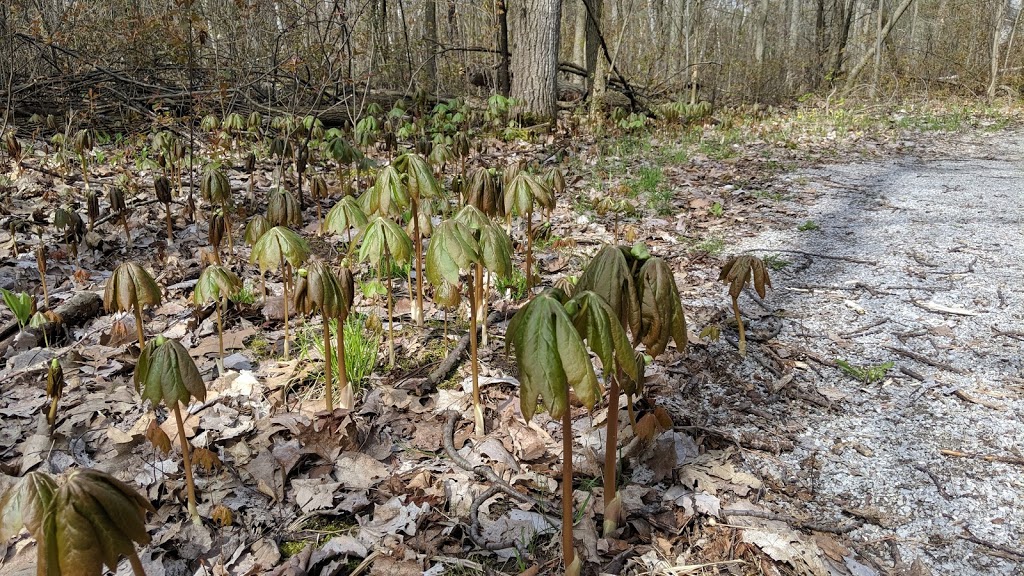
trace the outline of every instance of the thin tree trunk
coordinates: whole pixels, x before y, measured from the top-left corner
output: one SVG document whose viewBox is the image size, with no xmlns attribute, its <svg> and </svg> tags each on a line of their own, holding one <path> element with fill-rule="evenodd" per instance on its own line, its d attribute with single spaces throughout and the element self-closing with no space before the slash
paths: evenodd
<svg viewBox="0 0 1024 576">
<path fill-rule="evenodd" d="M 498 81 L 498 90 L 503 96 L 508 97 L 511 95 L 511 82 L 509 38 L 507 11 L 506 0 L 496 0 L 495 5 L 498 27 L 498 50 L 500 59 L 497 73 Z"/>
<path fill-rule="evenodd" d="M 881 54 L 881 49 L 883 41 L 884 13 L 884 0 L 878 0 L 877 17 L 877 28 L 874 51 L 874 65 L 870 95 L 871 99 L 876 99 L 878 94 L 880 79 L 882 61 Z"/>
<path fill-rule="evenodd" d="M 873 61 L 878 46 L 877 44 L 868 50 L 862 57 L 851 71 L 845 83 L 845 90 L 849 91 L 853 86 L 866 66 Z M 902 0 L 901 4 L 895 9 L 891 17 L 879 36 L 883 41 L 893 29 L 903 14 L 910 6 L 914 0 Z"/>
<path fill-rule="evenodd" d="M 429 51 L 426 63 L 425 62 L 426 89 L 433 93 L 437 92 L 437 77 L 436 54 L 438 45 L 437 34 L 436 0 L 424 0 L 424 39 L 425 49 Z"/>
<path fill-rule="evenodd" d="M 588 95 L 593 96 L 599 56 L 603 6 L 603 0 L 582 0 L 584 4 L 584 9 L 587 13 L 585 64 L 587 74 L 586 87 Z"/>
<path fill-rule="evenodd" d="M 993 37 L 990 62 L 990 77 L 987 94 L 989 100 L 993 100 L 996 96 L 998 81 L 1001 35 L 1007 2 L 1007 0 L 996 0 L 998 5 L 995 23 L 993 30 Z"/>
</svg>

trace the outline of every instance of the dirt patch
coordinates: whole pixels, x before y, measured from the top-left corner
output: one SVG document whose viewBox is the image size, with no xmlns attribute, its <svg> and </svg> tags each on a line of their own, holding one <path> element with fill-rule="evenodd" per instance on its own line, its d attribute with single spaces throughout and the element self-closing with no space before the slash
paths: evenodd
<svg viewBox="0 0 1024 576">
<path fill-rule="evenodd" d="M 776 455 L 757 450 L 746 451 L 746 460 L 778 494 L 771 507 L 798 516 L 841 524 L 850 520 L 862 523 L 845 542 L 858 552 L 859 568 L 846 560 L 846 571 L 864 573 L 930 569 L 933 574 L 1019 574 L 1024 552 L 1024 457 L 1024 363 L 1019 352 L 1024 344 L 1024 297 L 1019 285 L 1024 272 L 1021 182 L 1024 178 L 1021 131 L 956 136 L 898 157 L 814 168 L 785 176 L 796 197 L 779 201 L 777 224 L 741 240 L 734 250 L 772 257 L 774 289 L 760 306 L 749 290 L 740 301 L 754 330 L 782 317 L 778 337 L 755 345 L 742 365 L 733 366 L 752 401 L 736 415 L 737 402 L 714 402 L 722 394 L 737 396 L 709 379 L 699 388 L 708 427 L 736 426 L 750 435 L 793 443 Z M 721 342 L 709 345 L 708 353 L 736 354 Z"/>
</svg>

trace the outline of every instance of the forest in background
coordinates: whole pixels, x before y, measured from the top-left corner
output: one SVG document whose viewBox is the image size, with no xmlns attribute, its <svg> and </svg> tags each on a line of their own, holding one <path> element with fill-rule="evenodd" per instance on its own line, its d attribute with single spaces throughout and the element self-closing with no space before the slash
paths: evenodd
<svg viewBox="0 0 1024 576">
<path fill-rule="evenodd" d="M 552 91 L 562 102 L 582 99 L 605 85 L 630 97 L 607 100 L 643 113 L 654 102 L 696 98 L 720 105 L 743 103 L 786 103 L 809 94 L 878 98 L 944 94 L 1015 97 L 1021 85 L 1021 42 L 1016 38 L 1021 5 L 1015 0 L 512 0 L 490 0 L 482 3 L 451 0 L 16 0 L 0 5 L 0 96 L 5 105 L 5 124 L 22 124 L 31 114 L 98 116 L 130 122 L 168 110 L 176 114 L 238 111 L 322 113 L 331 124 L 355 124 L 369 101 L 414 97 L 485 96 L 495 92 Z M 538 36 L 557 48 L 558 82 L 527 86 L 527 81 L 544 72 L 535 65 Z M 554 14 L 554 23 L 538 24 L 536 14 Z M 514 81 L 503 76 L 509 62 Z M 517 63 L 518 52 L 530 57 Z"/>
</svg>

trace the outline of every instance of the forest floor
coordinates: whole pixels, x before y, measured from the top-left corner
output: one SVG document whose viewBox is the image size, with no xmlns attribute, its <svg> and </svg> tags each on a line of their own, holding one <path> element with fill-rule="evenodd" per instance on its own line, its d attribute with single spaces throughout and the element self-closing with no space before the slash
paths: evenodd
<svg viewBox="0 0 1024 576">
<path fill-rule="evenodd" d="M 785 110 L 754 121 L 737 114 L 695 133 L 664 132 L 518 146 L 496 143 L 476 161 L 500 163 L 566 152 L 569 186 L 541 234 L 537 259 L 544 285 L 574 276 L 604 242 L 642 242 L 674 267 L 691 339 L 685 351 L 671 348 L 647 367 L 646 397 L 637 402 L 639 416 L 664 406 L 674 423 L 648 444 L 638 441 L 621 410 L 622 493 L 626 522 L 614 535 L 601 536 L 604 409 L 573 408 L 577 546 L 589 574 L 895 574 L 1018 574 L 1024 558 L 1023 455 L 1024 437 L 1024 297 L 1021 292 L 1024 199 L 1015 186 L 1024 176 L 1015 111 L 971 113 L 957 107 L 947 110 Z M 439 364 L 467 326 L 458 314 L 446 328 L 441 312 L 428 307 L 428 328 L 411 326 L 409 292 L 401 282 L 396 313 L 399 363 L 389 371 L 384 344 L 364 330 L 377 362 L 351 411 L 322 412 L 322 369 L 315 343 L 319 317 L 296 321 L 292 360 L 281 358 L 282 326 L 273 302 L 233 302 L 226 321 L 227 373 L 216 374 L 217 339 L 213 316 L 196 323 L 190 294 L 200 271 L 207 225 L 176 218 L 177 243 L 164 245 L 163 207 L 152 202 L 151 172 L 130 170 L 140 183 L 131 220 L 132 246 L 114 218 L 98 229 L 105 243 L 70 260 L 53 231 L 41 237 L 52 249 L 48 275 L 52 305 L 82 291 L 100 292 L 114 265 L 131 257 L 153 271 L 164 290 L 164 303 L 147 314 L 146 331 L 182 339 L 207 380 L 207 401 L 191 405 L 184 424 L 192 445 L 210 450 L 197 473 L 201 526 L 186 518 L 180 455 L 160 453 L 146 438 L 153 421 L 176 443 L 176 430 L 166 410 L 142 406 L 131 382 L 136 354 L 132 316 L 100 314 L 51 347 L 19 335 L 5 338 L 0 383 L 0 472 L 13 478 L 37 469 L 57 474 L 81 465 L 110 471 L 145 494 L 158 509 L 147 525 L 154 540 L 139 553 L 148 574 L 545 574 L 560 572 L 556 526 L 562 430 L 543 412 L 526 424 L 519 410 L 516 368 L 504 350 L 505 317 L 492 326 L 480 356 L 489 434 L 473 436 L 467 361 L 433 390 L 410 385 Z M 44 170 L 39 152 L 10 173 L 1 237 L 0 287 L 37 292 L 33 234 L 10 233 L 82 188 L 83 181 Z M 727 288 L 717 277 L 729 254 L 760 255 L 768 266 L 773 286 L 763 300 L 748 290 L 739 299 L 747 324 L 747 355 L 741 358 Z M 0 574 L 35 573 L 35 545 L 26 534 L 0 544 Z M 68 382 L 52 434 L 45 423 L 46 362 L 60 357 Z M 498 474 L 529 502 L 487 492 L 493 483 L 449 457 L 449 450 Z M 322 258 L 336 258 L 338 239 L 315 239 L 315 212 L 307 209 L 305 232 Z M 603 196 L 622 197 L 633 207 L 619 217 L 594 211 Z M 232 267 L 255 286 L 248 247 L 237 245 Z M 512 310 L 521 304 L 512 287 L 497 291 L 493 311 Z M 385 315 L 377 298 L 358 296 L 357 311 Z M 93 181 L 113 183 L 118 170 L 95 166 Z M 230 171 L 235 189 L 248 186 L 247 174 Z M 518 546 L 493 552 L 482 548 L 512 539 Z M 256 190 L 269 189 L 270 177 L 262 173 Z M 279 277 L 267 283 L 272 294 L 281 290 Z"/>
</svg>

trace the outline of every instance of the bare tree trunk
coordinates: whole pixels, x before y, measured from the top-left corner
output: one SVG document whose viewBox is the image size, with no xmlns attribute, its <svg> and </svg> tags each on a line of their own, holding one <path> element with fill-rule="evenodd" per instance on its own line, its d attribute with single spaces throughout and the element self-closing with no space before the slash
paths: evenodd
<svg viewBox="0 0 1024 576">
<path fill-rule="evenodd" d="M 427 81 L 426 89 L 436 93 L 437 87 L 437 75 L 436 54 L 438 45 L 437 36 L 437 0 L 424 0 L 424 29 L 423 34 L 425 47 L 429 52 L 425 66 L 425 73 Z"/>
<path fill-rule="evenodd" d="M 850 90 L 865 68 L 874 58 L 878 46 L 876 44 L 865 54 L 862 57 L 851 71 L 846 81 L 845 86 L 846 91 Z M 884 41 L 895 25 L 914 0 L 902 0 L 901 4 L 896 8 L 891 17 L 879 36 Z"/>
<path fill-rule="evenodd" d="M 603 0 L 583 0 L 587 15 L 586 51 L 587 91 L 588 95 L 592 94 L 594 90 L 595 77 L 600 48 L 600 30 L 602 22 Z"/>
<path fill-rule="evenodd" d="M 1024 13 L 1024 7 L 1018 9 L 1018 11 L 1014 18 L 1005 54 L 1004 65 L 1003 63 L 1004 68 L 1008 67 L 1018 26 L 1021 14 Z"/>
<path fill-rule="evenodd" d="M 583 0 L 574 3 L 577 7 L 574 20 L 574 29 L 573 50 L 572 63 L 580 67 L 581 69 L 586 70 L 586 43 L 587 21 L 587 9 Z M 585 79 L 578 79 L 577 82 L 585 83 Z"/>
<path fill-rule="evenodd" d="M 996 0 L 997 4 L 997 9 L 995 23 L 993 30 L 993 37 L 990 62 L 990 78 L 987 93 L 989 100 L 993 100 L 996 95 L 998 80 L 1000 48 L 1003 24 L 1004 23 L 1007 0 Z"/>
<path fill-rule="evenodd" d="M 845 0 L 846 2 L 842 16 L 842 22 L 838 41 L 835 49 L 832 63 L 829 72 L 828 77 L 832 84 L 836 82 L 842 67 L 848 42 L 854 14 L 856 10 L 856 0 Z"/>
<path fill-rule="evenodd" d="M 560 37 L 561 0 L 516 0 L 513 6 L 514 48 L 511 58 L 511 94 L 519 103 L 519 111 L 533 121 L 553 121 L 556 113 L 556 86 Z"/>
<path fill-rule="evenodd" d="M 497 18 L 498 30 L 498 48 L 500 60 L 497 73 L 499 93 L 508 98 L 511 94 L 509 37 L 508 30 L 507 5 L 505 0 L 496 0 L 495 9 Z"/>
<path fill-rule="evenodd" d="M 883 37 L 884 13 L 884 0 L 878 0 L 877 15 L 877 28 L 874 53 L 874 65 L 870 95 L 872 99 L 877 98 L 880 79 L 882 60 L 881 58 Z"/>
</svg>

